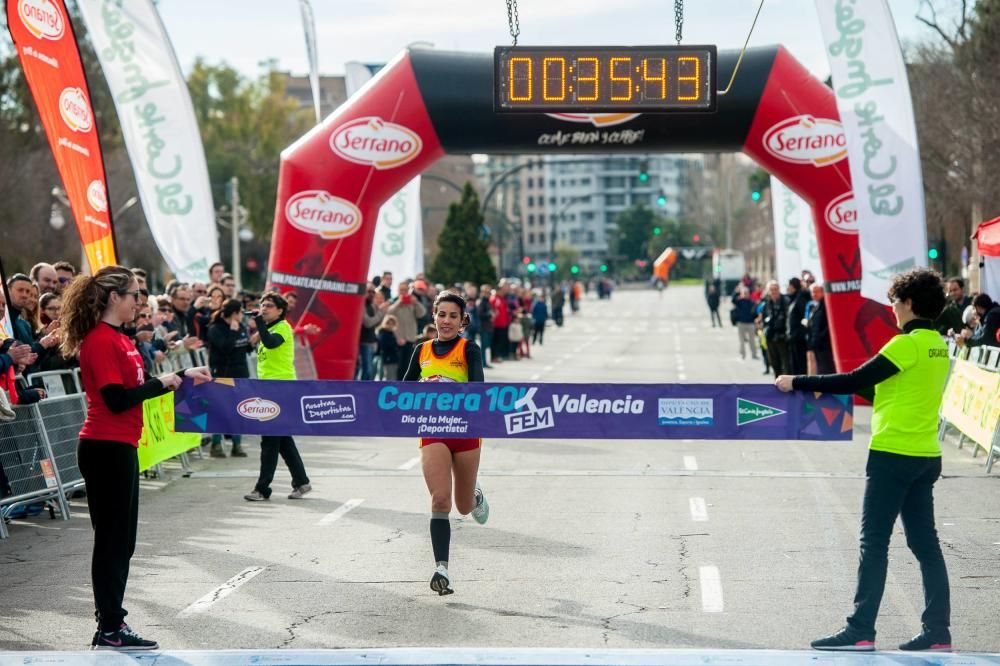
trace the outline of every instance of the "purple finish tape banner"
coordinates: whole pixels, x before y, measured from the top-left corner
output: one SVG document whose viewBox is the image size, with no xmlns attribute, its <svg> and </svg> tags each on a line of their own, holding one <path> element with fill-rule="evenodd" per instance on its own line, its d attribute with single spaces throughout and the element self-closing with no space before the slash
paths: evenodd
<svg viewBox="0 0 1000 666">
<path fill-rule="evenodd" d="M 769 385 L 677 384 L 583 384 L 314 381 L 278 381 L 219 379 L 197 385 L 187 379 L 175 397 L 176 431 L 183 432 L 321 436 L 541 438 L 574 439 L 715 439 L 850 440 L 852 436 L 852 402 L 849 396 L 795 392 L 783 393 Z"/>
</svg>

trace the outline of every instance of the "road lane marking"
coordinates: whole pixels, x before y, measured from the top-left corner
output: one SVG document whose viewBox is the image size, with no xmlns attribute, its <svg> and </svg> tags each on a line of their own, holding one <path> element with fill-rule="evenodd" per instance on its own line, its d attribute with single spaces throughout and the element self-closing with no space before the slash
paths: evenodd
<svg viewBox="0 0 1000 666">
<path fill-rule="evenodd" d="M 337 509 L 323 517 L 316 525 L 328 525 L 338 520 L 345 515 L 361 504 L 365 500 L 357 498 L 350 499 Z"/>
<path fill-rule="evenodd" d="M 705 613 L 714 613 L 723 612 L 724 608 L 723 597 L 720 574 L 718 568 L 714 566 L 701 566 L 699 569 L 699 574 L 702 598 L 702 608 Z"/>
<path fill-rule="evenodd" d="M 697 522 L 704 522 L 708 520 L 707 506 L 705 500 L 699 497 L 689 498 L 689 506 L 692 519 Z"/>
<path fill-rule="evenodd" d="M 543 368 L 543 373 L 547 373 L 553 370 L 554 368 L 554 366 L 552 365 L 548 365 Z"/>
<path fill-rule="evenodd" d="M 678 380 L 682 381 L 686 381 L 688 379 L 687 378 L 686 374 L 682 373 L 678 373 Z"/>
<path fill-rule="evenodd" d="M 684 466 L 686 470 L 694 471 L 698 471 L 698 465 L 695 456 L 684 456 L 683 460 L 684 462 Z"/>
<path fill-rule="evenodd" d="M 540 373 L 536 373 L 530 377 L 530 381 L 534 381 L 539 379 L 541 376 L 541 374 Z"/>
<path fill-rule="evenodd" d="M 421 459 L 420 456 L 416 456 L 399 465 L 397 469 L 402 470 L 410 470 L 419 463 Z"/>
<path fill-rule="evenodd" d="M 264 571 L 266 567 L 248 567 L 188 606 L 179 612 L 177 616 L 182 617 L 203 612 L 216 603 L 234 592 L 240 587 Z"/>
</svg>

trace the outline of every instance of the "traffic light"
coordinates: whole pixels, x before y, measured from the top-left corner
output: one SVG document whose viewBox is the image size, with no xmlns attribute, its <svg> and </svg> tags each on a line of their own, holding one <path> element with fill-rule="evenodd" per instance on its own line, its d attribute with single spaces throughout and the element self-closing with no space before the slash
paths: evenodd
<svg viewBox="0 0 1000 666">
<path fill-rule="evenodd" d="M 932 247 L 928 249 L 928 255 L 929 259 L 934 260 L 938 259 L 939 253 L 938 248 Z"/>
<path fill-rule="evenodd" d="M 653 234 L 656 235 L 660 235 L 662 230 L 661 231 L 661 227 L 657 226 L 656 225 L 653 229 Z"/>
<path fill-rule="evenodd" d="M 578 274 L 580 270 L 578 266 L 576 265 L 572 265 L 571 268 L 571 273 L 574 274 Z"/>
<path fill-rule="evenodd" d="M 659 192 L 657 199 L 657 204 L 660 206 L 666 206 L 667 200 L 665 192 L 661 189 Z"/>
<path fill-rule="evenodd" d="M 537 267 L 535 263 L 533 262 L 529 262 L 526 267 L 526 268 L 529 273 L 533 273 L 536 271 Z"/>
<path fill-rule="evenodd" d="M 639 161 L 639 180 L 642 184 L 648 182 L 649 178 L 648 168 L 649 164 L 648 160 L 644 159 Z"/>
<path fill-rule="evenodd" d="M 531 257 L 525 255 L 522 259 L 522 263 L 526 265 L 531 264 L 532 262 Z"/>
<path fill-rule="evenodd" d="M 600 271 L 603 272 L 607 272 L 608 268 L 607 264 L 601 264 L 600 267 Z"/>
<path fill-rule="evenodd" d="M 700 242 L 700 235 L 698 234 L 693 234 L 692 237 L 692 241 L 696 243 Z"/>
<path fill-rule="evenodd" d="M 549 272 L 555 272 L 557 268 L 557 264 L 553 262 L 549 262 L 547 266 Z"/>
<path fill-rule="evenodd" d="M 761 192 L 757 190 L 755 190 L 751 192 L 751 197 L 754 202 L 760 201 L 761 197 Z"/>
</svg>

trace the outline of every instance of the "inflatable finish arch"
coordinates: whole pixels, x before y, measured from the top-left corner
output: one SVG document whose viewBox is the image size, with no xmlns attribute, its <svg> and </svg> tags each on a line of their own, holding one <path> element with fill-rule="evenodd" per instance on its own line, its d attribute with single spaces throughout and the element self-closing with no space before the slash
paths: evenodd
<svg viewBox="0 0 1000 666">
<path fill-rule="evenodd" d="M 355 96 L 282 154 L 268 285 L 281 290 L 297 289 L 304 312 L 293 313 L 300 323 L 318 323 L 324 331 L 313 343 L 318 377 L 349 380 L 354 374 L 365 285 L 379 207 L 408 181 L 446 153 L 745 152 L 812 206 L 823 273 L 827 281 L 827 302 L 835 355 L 839 370 L 852 369 L 868 358 L 896 330 L 888 309 L 860 296 L 860 258 L 846 147 L 833 92 L 801 66 L 782 46 L 749 49 L 731 92 L 720 98 L 715 114 L 609 114 L 599 117 L 537 114 L 497 114 L 493 112 L 492 55 L 416 49 L 402 52 Z M 719 52 L 718 80 L 728 82 L 738 53 Z"/>
</svg>

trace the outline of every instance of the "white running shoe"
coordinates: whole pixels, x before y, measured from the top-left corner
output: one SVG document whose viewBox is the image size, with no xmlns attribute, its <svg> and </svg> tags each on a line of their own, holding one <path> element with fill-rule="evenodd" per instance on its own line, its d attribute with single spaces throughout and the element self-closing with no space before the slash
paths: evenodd
<svg viewBox="0 0 1000 666">
<path fill-rule="evenodd" d="M 479 482 L 477 480 L 475 491 L 476 505 L 471 514 L 475 521 L 480 524 L 485 524 L 488 520 L 490 511 L 488 502 Z"/>
<path fill-rule="evenodd" d="M 442 565 L 438 565 L 430 581 L 430 586 L 432 590 L 437 592 L 441 596 L 452 594 L 454 591 L 451 587 L 447 568 Z"/>
</svg>

